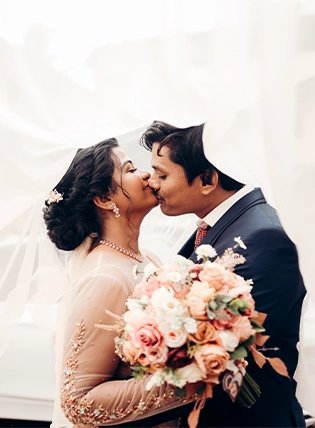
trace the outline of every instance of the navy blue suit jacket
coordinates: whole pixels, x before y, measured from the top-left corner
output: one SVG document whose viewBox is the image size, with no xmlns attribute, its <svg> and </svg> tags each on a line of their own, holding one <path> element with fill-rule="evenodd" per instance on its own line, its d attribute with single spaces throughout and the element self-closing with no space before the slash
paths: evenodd
<svg viewBox="0 0 315 428">
<path fill-rule="evenodd" d="M 270 337 L 265 344 L 265 348 L 279 348 L 278 352 L 273 350 L 263 352 L 266 357 L 280 357 L 288 368 L 291 380 L 276 373 L 267 362 L 261 370 L 250 357 L 248 372 L 261 387 L 261 396 L 250 409 L 243 408 L 237 403 L 233 403 L 220 386 L 214 387 L 214 397 L 208 401 L 201 414 L 199 426 L 224 427 L 304 427 L 305 423 L 301 407 L 295 397 L 296 383 L 293 378 L 298 358 L 297 343 L 299 339 L 299 328 L 302 302 L 305 295 L 305 289 L 299 269 L 297 251 L 295 246 L 289 238 L 280 223 L 277 213 L 266 201 L 260 189 L 258 187 L 235 203 L 208 232 L 201 244 L 211 244 L 220 256 L 225 249 L 234 245 L 234 238 L 240 236 L 248 250 L 237 249 L 236 252 L 244 255 L 246 262 L 236 267 L 235 272 L 253 281 L 252 295 L 256 303 L 256 310 L 268 314 L 264 324 L 266 332 Z M 178 253 L 197 262 L 196 254 L 193 250 L 195 232 Z"/>
<path fill-rule="evenodd" d="M 243 254 L 246 259 L 245 263 L 236 267 L 235 272 L 254 281 L 252 295 L 256 303 L 256 309 L 267 314 L 264 326 L 270 338 L 265 344 L 265 348 L 279 348 L 278 351 L 264 351 L 266 357 L 279 357 L 286 364 L 291 380 L 276 373 L 267 362 L 261 370 L 255 363 L 250 354 L 248 358 L 249 364 L 247 370 L 261 388 L 261 396 L 249 410 L 232 401 L 219 385 L 214 387 L 213 398 L 208 400 L 201 413 L 198 426 L 213 427 L 306 427 L 302 410 L 295 396 L 296 384 L 293 378 L 298 358 L 297 343 L 299 339 L 299 328 L 302 302 L 305 295 L 305 290 L 298 264 L 298 257 L 296 248 L 281 226 L 277 213 L 266 201 L 260 189 L 255 189 L 235 203 L 208 232 L 201 244 L 211 244 L 220 256 L 227 247 L 235 245 L 234 238 L 240 236 L 248 250 L 237 249 L 238 253 Z M 192 404 L 136 422 L 138 427 L 148 427 L 183 416 L 191 411 Z M 194 250 L 195 232 L 178 253 L 197 262 Z"/>
</svg>

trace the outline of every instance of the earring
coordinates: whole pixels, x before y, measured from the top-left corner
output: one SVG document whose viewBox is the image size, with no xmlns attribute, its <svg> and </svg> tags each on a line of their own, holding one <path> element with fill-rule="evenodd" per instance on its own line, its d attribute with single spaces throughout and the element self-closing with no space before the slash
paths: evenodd
<svg viewBox="0 0 315 428">
<path fill-rule="evenodd" d="M 119 209 L 114 202 L 113 204 L 112 202 L 111 206 L 113 209 L 114 214 L 115 212 L 115 216 L 116 218 L 120 217 Z"/>
</svg>

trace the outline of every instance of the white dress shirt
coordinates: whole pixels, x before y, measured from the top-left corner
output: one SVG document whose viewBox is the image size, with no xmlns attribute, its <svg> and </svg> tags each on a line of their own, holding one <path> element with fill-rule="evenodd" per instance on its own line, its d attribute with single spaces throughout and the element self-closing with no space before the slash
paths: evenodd
<svg viewBox="0 0 315 428">
<path fill-rule="evenodd" d="M 213 227 L 216 222 L 239 200 L 244 196 L 253 190 L 254 190 L 254 186 L 246 185 L 230 197 L 220 204 L 203 218 L 202 220 L 208 224 L 209 226 Z"/>
</svg>

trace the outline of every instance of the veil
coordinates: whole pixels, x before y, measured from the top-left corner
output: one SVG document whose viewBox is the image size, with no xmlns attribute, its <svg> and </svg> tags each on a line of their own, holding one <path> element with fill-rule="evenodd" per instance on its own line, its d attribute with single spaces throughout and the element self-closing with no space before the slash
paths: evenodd
<svg viewBox="0 0 315 428">
<path fill-rule="evenodd" d="M 180 127 L 206 123 L 203 136 L 205 153 L 211 163 L 227 174 L 239 180 L 261 187 L 267 199 L 278 211 L 285 229 L 297 246 L 301 269 L 308 293 L 304 306 L 301 326 L 300 357 L 297 373 L 298 397 L 304 409 L 314 415 L 315 356 L 312 326 L 315 297 L 313 250 L 312 245 L 315 239 L 315 168 L 314 143 L 315 86 L 314 1 L 229 0 L 182 2 L 170 0 L 155 0 L 153 10 L 140 0 L 133 2 L 134 14 L 126 2 L 119 1 L 114 4 L 135 19 L 122 20 L 121 10 L 114 12 L 112 2 L 89 2 L 89 6 L 77 5 L 77 13 L 82 19 L 103 14 L 109 26 L 111 18 L 118 28 L 109 27 L 118 40 L 104 39 L 104 34 L 98 33 L 71 57 L 66 38 L 64 56 L 58 54 L 61 47 L 58 38 L 66 37 L 67 19 L 54 29 L 53 17 L 62 9 L 64 18 L 72 17 L 71 12 L 57 1 L 44 12 L 40 1 L 30 0 L 27 7 L 42 15 L 44 23 L 33 22 L 17 40 L 5 21 L 14 23 L 15 10 L 11 2 L 4 2 L 0 35 L 0 47 L 4 66 L 0 68 L 0 87 L 3 95 L 0 100 L 0 130 L 7 147 L 2 151 L 0 174 L 1 197 L 0 230 L 1 253 L 0 314 L 0 355 L 9 346 L 8 325 L 19 320 L 26 308 L 31 311 L 35 324 L 55 329 L 57 304 L 67 285 L 66 267 L 69 254 L 56 250 L 48 241 L 42 219 L 43 201 L 67 169 L 78 147 L 86 147 L 108 137 L 116 136 L 119 142 L 137 165 L 150 170 L 150 156 L 137 142 L 151 120 L 159 119 Z M 142 224 L 140 245 L 152 249 L 164 260 L 176 253 L 195 228 L 195 215 L 186 215 L 177 219 L 164 216 L 155 208 Z M 80 39 L 81 26 L 78 19 L 72 33 Z M 17 1 L 21 14 L 28 15 L 24 2 Z M 125 37 L 119 33 L 125 25 L 128 30 Z M 132 33 L 136 27 L 140 34 Z"/>
</svg>

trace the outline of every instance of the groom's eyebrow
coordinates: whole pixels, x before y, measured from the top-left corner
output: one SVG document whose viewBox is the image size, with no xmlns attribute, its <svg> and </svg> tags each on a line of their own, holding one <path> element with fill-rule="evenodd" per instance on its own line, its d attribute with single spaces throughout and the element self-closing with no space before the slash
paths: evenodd
<svg viewBox="0 0 315 428">
<path fill-rule="evenodd" d="M 151 165 L 152 169 L 154 169 L 156 172 L 157 170 L 161 172 L 165 172 L 165 170 L 161 167 L 153 165 Z"/>
</svg>

